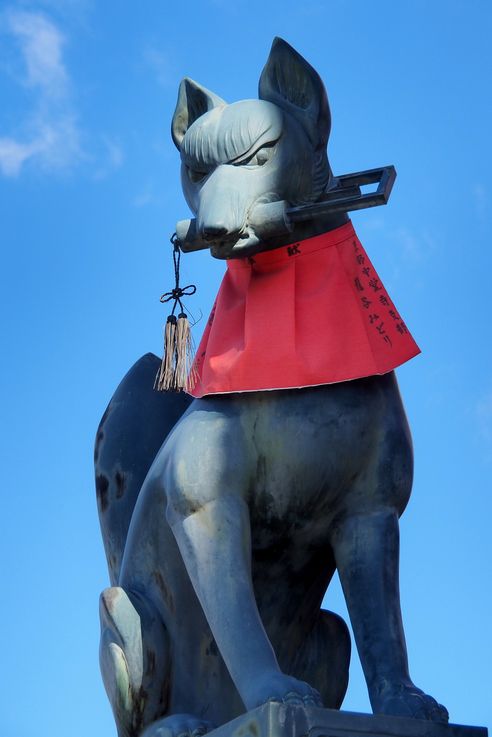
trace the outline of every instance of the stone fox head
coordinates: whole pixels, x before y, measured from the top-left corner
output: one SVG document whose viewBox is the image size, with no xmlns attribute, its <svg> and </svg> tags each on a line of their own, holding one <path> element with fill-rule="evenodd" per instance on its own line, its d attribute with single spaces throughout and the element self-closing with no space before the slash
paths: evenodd
<svg viewBox="0 0 492 737">
<path fill-rule="evenodd" d="M 292 205 L 312 202 L 333 185 L 326 149 L 331 123 L 329 106 L 324 86 L 317 72 L 285 41 L 276 37 L 259 81 L 259 99 L 241 101 L 229 104 L 189 78 L 182 79 L 172 123 L 172 137 L 181 154 L 183 191 L 188 204 L 196 216 L 197 236 L 210 243 L 212 255 L 218 258 L 244 257 L 260 249 L 259 225 L 254 215 L 255 207 L 264 203 L 286 201 Z"/>
</svg>

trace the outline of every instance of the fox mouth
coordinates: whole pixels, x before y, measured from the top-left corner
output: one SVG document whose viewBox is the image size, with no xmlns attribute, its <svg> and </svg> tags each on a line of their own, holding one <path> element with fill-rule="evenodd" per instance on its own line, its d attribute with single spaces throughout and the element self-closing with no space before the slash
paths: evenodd
<svg viewBox="0 0 492 737">
<path fill-rule="evenodd" d="M 246 257 L 259 250 L 260 240 L 250 229 L 246 228 L 239 233 L 231 236 L 219 239 L 210 244 L 210 250 L 211 254 L 214 258 L 223 259 L 230 259 Z"/>
</svg>

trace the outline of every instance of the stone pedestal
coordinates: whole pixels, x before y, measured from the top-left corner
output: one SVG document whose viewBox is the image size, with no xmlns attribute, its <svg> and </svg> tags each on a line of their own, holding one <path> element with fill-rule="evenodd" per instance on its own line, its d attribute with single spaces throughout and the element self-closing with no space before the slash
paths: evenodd
<svg viewBox="0 0 492 737">
<path fill-rule="evenodd" d="M 272 702 L 246 713 L 228 723 L 209 733 L 208 737 L 487 737 L 488 733 L 487 728 L 452 724 L 446 724 L 414 719 L 379 715 L 375 716 L 371 715 L 310 707 L 288 705 Z"/>
</svg>

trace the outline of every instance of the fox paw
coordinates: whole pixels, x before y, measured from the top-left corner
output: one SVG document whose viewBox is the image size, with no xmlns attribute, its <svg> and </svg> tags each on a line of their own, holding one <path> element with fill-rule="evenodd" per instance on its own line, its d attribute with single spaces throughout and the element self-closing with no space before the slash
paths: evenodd
<svg viewBox="0 0 492 737">
<path fill-rule="evenodd" d="M 215 725 L 208 721 L 188 714 L 176 714 L 160 719 L 147 727 L 140 737 L 200 737 L 215 728 Z"/>
<path fill-rule="evenodd" d="M 433 697 L 426 694 L 412 684 L 385 684 L 372 700 L 374 714 L 384 714 L 394 716 L 401 716 L 447 723 L 449 719 L 449 715 L 447 709 L 436 701 Z"/>
<path fill-rule="evenodd" d="M 312 687 L 307 683 L 279 672 L 275 672 L 266 675 L 256 681 L 255 686 L 250 690 L 244 702 L 249 710 L 268 702 L 279 702 L 289 704 L 295 704 L 317 706 L 322 707 L 323 705 L 320 695 L 317 690 Z"/>
</svg>

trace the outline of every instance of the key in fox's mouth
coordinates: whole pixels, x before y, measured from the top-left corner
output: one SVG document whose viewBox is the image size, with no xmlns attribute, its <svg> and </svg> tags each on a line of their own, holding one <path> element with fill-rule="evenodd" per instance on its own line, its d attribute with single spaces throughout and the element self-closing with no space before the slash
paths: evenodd
<svg viewBox="0 0 492 737">
<path fill-rule="evenodd" d="M 211 255 L 215 258 L 221 259 L 242 258 L 252 254 L 253 252 L 257 252 L 260 242 L 259 238 L 252 231 L 246 230 L 237 235 L 236 233 L 233 237 L 218 240 L 210 244 Z"/>
</svg>

